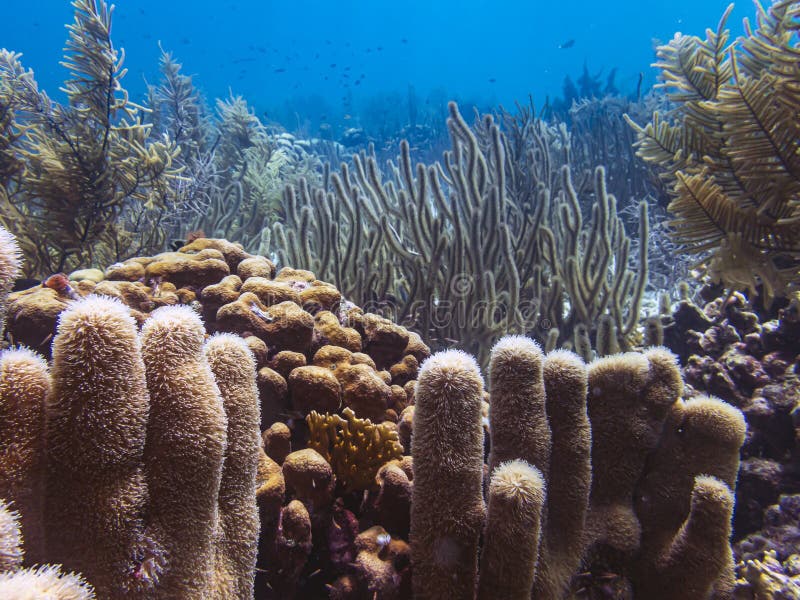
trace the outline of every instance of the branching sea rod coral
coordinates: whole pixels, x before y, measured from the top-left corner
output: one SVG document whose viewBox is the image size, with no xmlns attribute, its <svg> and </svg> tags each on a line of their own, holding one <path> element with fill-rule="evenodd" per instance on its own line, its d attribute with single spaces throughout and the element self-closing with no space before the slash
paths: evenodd
<svg viewBox="0 0 800 600">
<path fill-rule="evenodd" d="M 0 220 L 18 235 L 30 273 L 47 274 L 90 264 L 93 259 L 109 262 L 162 245 L 160 221 L 172 196 L 171 183 L 177 173 L 171 162 L 177 152 L 170 142 L 149 139 L 150 128 L 139 123 L 140 109 L 129 102 L 120 81 L 125 74 L 121 57 L 110 40 L 111 11 L 104 2 L 93 0 L 74 0 L 75 14 L 63 64 L 72 75 L 63 85 L 70 103 L 61 106 L 39 90 L 32 71 L 24 70 L 18 53 L 0 49 L 0 199 Z"/>
<path fill-rule="evenodd" d="M 488 342 L 505 333 L 529 332 L 543 340 L 551 329 L 558 331 L 558 343 L 571 343 L 575 326 L 582 324 L 591 332 L 599 315 L 610 314 L 621 346 L 629 347 L 635 334 L 647 272 L 647 205 L 639 205 L 640 243 L 636 260 L 631 255 L 631 242 L 616 211 L 616 199 L 606 191 L 603 168 L 594 171 L 594 204 L 586 224 L 568 165 L 552 171 L 535 162 L 551 151 L 533 127 L 526 130 L 534 138 L 522 144 L 545 144 L 541 153 L 524 146 L 516 152 L 490 116 L 481 125 L 479 138 L 451 102 L 448 123 L 453 147 L 441 164 L 413 166 L 408 143 L 401 144 L 399 159 L 387 175 L 382 175 L 373 156 L 355 156 L 352 169 L 342 164 L 341 172 L 331 175 L 331 190 L 302 185 L 285 193 L 285 220 L 274 227 L 273 244 L 281 261 L 306 265 L 337 285 L 346 297 L 360 303 L 383 302 L 394 310 L 395 319 L 410 323 L 442 346 L 459 339 L 468 350 L 485 360 Z M 533 178 L 523 181 L 517 171 L 526 171 Z"/>
<path fill-rule="evenodd" d="M 168 52 L 162 52 L 161 63 L 162 81 L 149 89 L 149 106 L 155 131 L 175 140 L 181 151 L 174 161 L 182 168 L 178 189 L 181 211 L 172 213 L 168 219 L 171 233 L 180 238 L 191 230 L 199 230 L 212 237 L 222 237 L 239 242 L 247 249 L 266 254 L 271 225 L 281 211 L 281 192 L 287 184 L 296 184 L 301 177 L 317 183 L 321 167 L 318 157 L 310 151 L 309 142 L 267 127 L 243 97 L 235 96 L 217 100 L 215 114 L 204 105 L 190 77 L 181 72 L 181 67 Z"/>
<path fill-rule="evenodd" d="M 757 28 L 746 27 L 746 35 L 735 44 L 729 44 L 729 33 L 724 27 L 732 5 L 722 18 L 716 31 L 708 30 L 706 39 L 678 34 L 669 44 L 659 47 L 657 67 L 662 68 L 663 86 L 677 107 L 665 119 L 656 111 L 651 122 L 641 127 L 628 120 L 638 131 L 639 156 L 661 167 L 675 197 L 669 208 L 676 216 L 672 223 L 674 239 L 688 252 L 701 254 L 700 264 L 704 273 L 732 288 L 749 289 L 753 294 L 760 285 L 766 303 L 800 281 L 800 127 L 796 117 L 800 102 L 797 91 L 800 79 L 798 39 L 800 4 L 795 0 L 779 0 L 765 11 L 759 4 Z"/>
</svg>

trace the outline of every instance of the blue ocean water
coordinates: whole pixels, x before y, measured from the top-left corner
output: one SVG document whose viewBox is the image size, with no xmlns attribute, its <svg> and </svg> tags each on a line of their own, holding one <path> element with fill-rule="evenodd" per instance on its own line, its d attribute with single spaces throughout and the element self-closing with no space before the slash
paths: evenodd
<svg viewBox="0 0 800 600">
<path fill-rule="evenodd" d="M 290 2 L 180 0 L 121 0 L 115 7 L 112 36 L 116 46 L 125 50 L 128 74 L 123 82 L 134 100 L 143 98 L 147 83 L 158 79 L 159 44 L 174 55 L 209 100 L 234 93 L 246 97 L 261 115 L 281 121 L 291 129 L 294 120 L 321 116 L 358 118 L 360 110 L 372 103 L 394 104 L 412 90 L 420 100 L 438 102 L 453 99 L 487 106 L 524 101 L 531 95 L 538 106 L 560 93 L 565 75 L 577 80 L 586 64 L 590 73 L 604 79 L 616 68 L 615 84 L 624 93 L 634 93 L 643 73 L 642 91 L 655 82 L 654 46 L 671 38 L 677 32 L 702 35 L 705 27 L 716 24 L 728 4 L 725 0 L 654 0 L 644 3 L 631 0 L 554 2 L 469 0 L 458 2 L 419 0 L 384 2 L 303 0 Z M 15 3 L 0 22 L 0 46 L 24 53 L 24 65 L 34 69 L 41 87 L 56 97 L 67 72 L 59 63 L 66 35 L 64 24 L 72 21 L 72 8 L 68 0 L 30 0 Z M 736 6 L 728 23 L 734 34 L 742 32 L 741 19 L 755 14 L 752 4 L 743 1 Z"/>
</svg>

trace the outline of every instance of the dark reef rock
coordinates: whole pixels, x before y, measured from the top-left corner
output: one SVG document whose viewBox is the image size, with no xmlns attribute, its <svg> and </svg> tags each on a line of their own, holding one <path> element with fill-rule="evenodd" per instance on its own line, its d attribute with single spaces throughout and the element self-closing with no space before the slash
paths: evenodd
<svg viewBox="0 0 800 600">
<path fill-rule="evenodd" d="M 685 299 L 675 307 L 671 325 L 665 334 L 665 344 L 680 356 L 688 394 L 710 393 L 741 409 L 747 418 L 748 430 L 742 453 L 734 521 L 734 538 L 739 539 L 760 529 L 767 519 L 765 512 L 781 495 L 800 492 L 800 380 L 797 373 L 800 360 L 800 294 L 796 293 L 778 313 L 778 319 L 761 322 L 759 315 L 743 295 L 736 293 L 728 297 L 714 297 L 702 308 Z"/>
<path fill-rule="evenodd" d="M 800 552 L 800 494 L 781 496 L 778 503 L 771 506 L 764 512 L 764 527 L 759 531 L 751 534 L 735 544 L 734 551 L 738 560 L 751 560 L 760 558 L 764 552 L 774 550 L 779 561 L 784 561 L 792 555 Z"/>
</svg>

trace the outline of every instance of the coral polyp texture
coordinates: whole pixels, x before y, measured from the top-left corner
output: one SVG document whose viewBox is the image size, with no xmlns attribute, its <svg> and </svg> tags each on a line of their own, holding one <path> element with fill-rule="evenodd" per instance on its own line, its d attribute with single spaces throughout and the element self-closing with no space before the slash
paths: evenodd
<svg viewBox="0 0 800 600">
<path fill-rule="evenodd" d="M 77 574 L 64 572 L 58 565 L 41 565 L 23 569 L 24 550 L 19 514 L 11 510 L 6 502 L 0 498 L 0 597 L 17 600 L 37 600 L 43 598 L 55 600 L 95 600 L 96 596 L 93 587 Z"/>
<path fill-rule="evenodd" d="M 493 352 L 489 426 L 492 434 L 508 435 L 510 413 L 549 431 L 551 444 L 541 445 L 541 435 L 526 436 L 515 451 L 548 466 L 545 475 L 522 461 L 500 463 L 491 471 L 483 555 L 479 568 L 472 556 L 471 524 L 460 529 L 458 537 L 448 532 L 454 500 L 447 495 L 457 488 L 461 515 L 482 515 L 483 495 L 480 486 L 472 486 L 473 469 L 454 465 L 480 465 L 481 448 L 465 444 L 476 436 L 466 434 L 470 422 L 453 419 L 449 402 L 479 403 L 480 381 L 470 362 L 436 354 L 423 366 L 417 393 L 412 450 L 415 471 L 411 537 L 415 597 L 428 597 L 429 590 L 447 590 L 429 597 L 473 598 L 476 578 L 480 581 L 479 597 L 531 598 L 531 585 L 514 586 L 513 581 L 527 580 L 546 597 L 594 594 L 592 574 L 603 571 L 602 588 L 625 597 L 706 599 L 713 593 L 729 598 L 735 582 L 730 542 L 734 487 L 740 446 L 744 440 L 744 418 L 739 410 L 712 398 L 681 402 L 681 379 L 675 357 L 664 349 L 653 349 L 644 354 L 629 353 L 599 360 L 585 368 L 578 357 L 560 352 L 545 357 L 529 339 L 509 338 L 501 340 Z M 449 462 L 452 472 L 463 472 L 459 482 L 445 477 L 433 478 L 447 502 L 419 505 L 420 491 L 436 496 L 420 483 L 430 453 L 425 443 L 455 443 L 448 454 L 434 452 L 433 465 Z M 572 444 L 571 469 L 556 468 L 568 464 L 552 450 L 563 450 Z M 417 510 L 436 531 L 415 529 Z M 457 578 L 448 560 L 455 553 L 462 557 Z M 541 540 L 537 531 L 552 515 L 559 527 L 544 525 Z M 417 417 L 426 404 L 433 413 L 423 420 Z M 519 405 L 513 413 L 501 409 L 509 401 Z M 463 429 L 456 443 L 449 427 Z M 501 410 L 491 410 L 497 400 Z M 425 580 L 418 579 L 421 566 Z"/>
<path fill-rule="evenodd" d="M 20 456 L 39 454 L 46 465 L 38 469 L 32 455 L 22 468 L 6 457 L 0 471 L 4 492 L 25 511 L 32 540 L 40 543 L 36 560 L 56 563 L 81 573 L 103 598 L 199 596 L 247 598 L 251 596 L 258 529 L 256 522 L 256 470 L 260 442 L 254 359 L 242 339 L 211 338 L 204 352 L 205 330 L 199 316 L 186 305 L 157 309 L 139 331 L 130 309 L 117 299 L 91 295 L 72 303 L 59 317 L 51 373 L 21 350 L 8 350 L 0 359 L 5 367 L 5 407 L 13 421 L 29 420 L 37 402 L 44 417 L 41 427 L 25 432 L 39 435 L 35 445 L 19 436 L 11 438 Z M 25 491 L 43 486 L 43 499 L 31 498 Z M 236 433 L 236 442 L 227 444 L 228 429 Z M 219 359 L 220 345 L 231 357 Z M 234 369 L 223 363 L 235 359 Z M 206 352 L 217 372 L 212 372 Z"/>
<path fill-rule="evenodd" d="M 481 408 L 483 381 L 477 364 L 471 356 L 459 351 L 446 351 L 432 356 L 422 365 L 415 400 L 414 426 L 415 430 L 412 442 L 412 456 L 414 460 L 414 481 L 410 538 L 412 554 L 414 597 L 420 599 L 450 598 L 457 599 L 474 597 L 477 582 L 478 544 L 485 513 L 482 491 L 483 467 L 483 434 Z"/>
<path fill-rule="evenodd" d="M 4 328 L 5 324 L 5 306 L 7 297 L 11 290 L 15 279 L 17 278 L 21 270 L 21 253 L 15 237 L 4 227 L 0 224 L 0 329 Z"/>
</svg>

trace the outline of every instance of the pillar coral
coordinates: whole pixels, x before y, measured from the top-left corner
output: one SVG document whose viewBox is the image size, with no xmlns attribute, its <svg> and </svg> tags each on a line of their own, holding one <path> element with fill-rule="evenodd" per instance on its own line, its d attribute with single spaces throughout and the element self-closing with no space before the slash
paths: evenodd
<svg viewBox="0 0 800 600">
<path fill-rule="evenodd" d="M 415 599 L 472 599 L 475 594 L 477 578 L 478 542 L 485 512 L 482 494 L 483 464 L 483 432 L 481 410 L 483 383 L 477 363 L 471 356 L 459 351 L 452 350 L 436 354 L 424 362 L 419 374 L 414 417 L 414 436 L 411 443 L 414 468 L 414 481 L 410 536 L 413 571 L 413 591 Z"/>
<path fill-rule="evenodd" d="M 122 598 L 142 589 L 143 581 L 135 576 L 138 561 L 161 560 L 163 548 L 145 535 L 142 517 L 145 511 L 147 496 L 143 460 L 149 409 L 148 395 L 136 324 L 124 304 L 109 298 L 91 296 L 72 304 L 60 317 L 57 334 L 53 342 L 52 387 L 47 404 L 47 468 L 44 519 L 48 560 L 81 573 L 92 583 L 101 597 Z"/>
<path fill-rule="evenodd" d="M 19 431 L 2 433 L 16 451 L 0 460 L 0 487 L 29 512 L 28 522 L 43 521 L 42 561 L 58 563 L 87 577 L 102 598 L 160 597 L 251 598 L 258 528 L 255 485 L 260 446 L 254 360 L 245 342 L 234 336 L 216 336 L 204 347 L 205 331 L 199 318 L 189 307 L 167 307 L 154 311 L 140 333 L 128 309 L 115 299 L 91 296 L 73 302 L 60 318 L 49 379 L 44 362 L 23 350 L 9 350 L 0 355 L 0 393 L 6 424 L 20 424 Z M 28 493 L 39 481 L 43 502 Z M 46 427 L 43 423 L 37 407 L 44 411 Z M 235 441 L 228 445 L 228 430 Z"/>
</svg>

